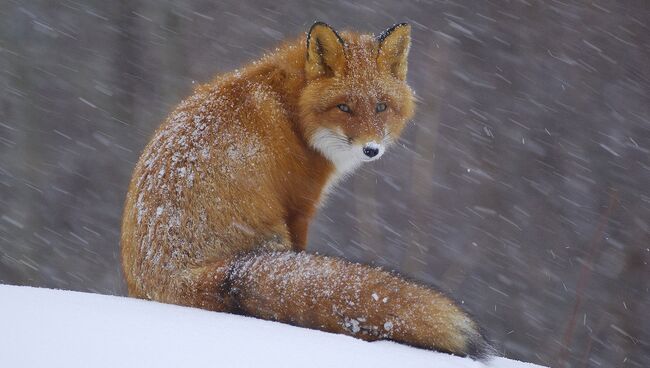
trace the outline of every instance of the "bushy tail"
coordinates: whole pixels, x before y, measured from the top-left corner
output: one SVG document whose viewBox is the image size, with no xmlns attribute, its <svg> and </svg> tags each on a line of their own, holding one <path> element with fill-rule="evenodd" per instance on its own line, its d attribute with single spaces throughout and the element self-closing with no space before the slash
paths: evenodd
<svg viewBox="0 0 650 368">
<path fill-rule="evenodd" d="M 448 352 L 458 355 L 482 358 L 491 353 L 491 349 L 479 331 L 477 324 L 451 300 L 433 289 L 407 281 L 393 274 L 374 268 L 329 257 L 293 252 L 266 252 L 246 254 L 232 259 L 211 272 L 211 280 L 220 282 L 217 292 L 229 311 L 330 332 L 346 334 L 366 340 L 388 339 L 418 347 Z"/>
</svg>

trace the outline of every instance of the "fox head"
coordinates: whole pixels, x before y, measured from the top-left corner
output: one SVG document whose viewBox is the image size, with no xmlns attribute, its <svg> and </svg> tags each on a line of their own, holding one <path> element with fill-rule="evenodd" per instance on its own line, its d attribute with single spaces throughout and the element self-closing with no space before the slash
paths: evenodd
<svg viewBox="0 0 650 368">
<path fill-rule="evenodd" d="M 346 173 L 362 163 L 375 160 L 382 156 L 388 146 L 398 138 L 406 123 L 414 114 L 413 93 L 406 81 L 408 55 L 410 44 L 410 25 L 403 23 L 394 25 L 376 37 L 351 33 L 339 34 L 326 23 L 318 22 L 312 26 L 307 35 L 305 69 L 306 84 L 300 96 L 300 117 L 305 137 L 311 146 L 331 161 L 340 173 Z"/>
</svg>

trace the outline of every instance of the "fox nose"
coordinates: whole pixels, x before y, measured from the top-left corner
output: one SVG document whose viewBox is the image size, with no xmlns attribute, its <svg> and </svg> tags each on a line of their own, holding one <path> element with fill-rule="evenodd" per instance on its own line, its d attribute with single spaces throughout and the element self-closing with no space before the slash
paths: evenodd
<svg viewBox="0 0 650 368">
<path fill-rule="evenodd" d="M 379 153 L 379 149 L 377 146 L 373 145 L 367 145 L 363 147 L 363 152 L 367 157 L 372 158 L 378 155 Z"/>
</svg>

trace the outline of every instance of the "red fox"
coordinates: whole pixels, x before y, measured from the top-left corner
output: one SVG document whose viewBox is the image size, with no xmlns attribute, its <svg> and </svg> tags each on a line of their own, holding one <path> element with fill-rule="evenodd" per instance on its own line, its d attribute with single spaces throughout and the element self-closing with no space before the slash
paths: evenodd
<svg viewBox="0 0 650 368">
<path fill-rule="evenodd" d="M 219 76 L 210 83 L 197 87 L 193 95 L 180 104 L 156 132 L 137 163 L 125 203 L 121 240 L 123 268 L 130 296 L 212 310 L 242 314 L 371 340 L 386 339 L 424 348 L 477 357 L 485 356 L 490 350 L 476 323 L 457 305 L 439 292 L 379 269 L 334 258 L 305 253 L 308 225 L 330 188 L 362 163 L 377 160 L 397 138 L 414 112 L 414 95 L 406 81 L 411 26 L 397 23 L 377 37 L 351 32 L 338 33 L 325 23 L 316 22 L 303 38 L 286 44 L 240 70 Z"/>
</svg>

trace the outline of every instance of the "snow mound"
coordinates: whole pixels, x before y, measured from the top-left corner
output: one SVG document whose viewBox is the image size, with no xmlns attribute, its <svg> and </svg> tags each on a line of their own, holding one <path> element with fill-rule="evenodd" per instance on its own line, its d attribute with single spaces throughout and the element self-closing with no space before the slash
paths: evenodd
<svg viewBox="0 0 650 368">
<path fill-rule="evenodd" d="M 409 347 L 390 342 L 366 342 L 346 336 L 321 332 L 258 319 L 127 298 L 58 290 L 0 285 L 0 367 L 182 367 L 186 366 L 207 367 L 344 367 L 407 367 L 468 368 L 492 367 L 507 368 L 532 368 L 541 366 L 495 357 L 487 365 L 473 360 Z"/>
</svg>

